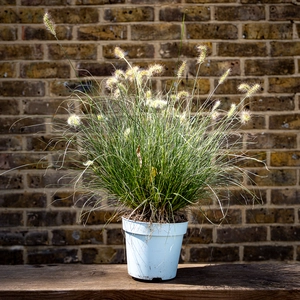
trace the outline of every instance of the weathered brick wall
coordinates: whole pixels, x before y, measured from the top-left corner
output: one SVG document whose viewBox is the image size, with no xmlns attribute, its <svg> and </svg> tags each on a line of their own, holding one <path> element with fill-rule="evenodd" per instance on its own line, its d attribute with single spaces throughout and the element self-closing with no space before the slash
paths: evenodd
<svg viewBox="0 0 300 300">
<path fill-rule="evenodd" d="M 300 261 L 300 200 L 299 196 L 300 128 L 299 96 L 300 86 L 300 0 L 294 0 L 147 0 L 0 0 L 0 171 L 13 170 L 0 176 L 0 264 L 45 263 L 124 263 L 124 240 L 119 223 L 113 222 L 102 229 L 108 216 L 101 211 L 91 215 L 85 227 L 75 222 L 80 211 L 72 207 L 72 199 L 65 197 L 72 192 L 59 181 L 65 171 L 44 170 L 53 162 L 51 145 L 46 146 L 52 136 L 50 122 L 54 114 L 63 116 L 67 112 L 62 109 L 57 111 L 57 107 L 70 93 L 67 87 L 76 82 L 75 73 L 66 61 L 54 38 L 45 29 L 42 23 L 43 14 L 47 10 L 52 16 L 57 25 L 57 32 L 71 61 L 79 68 L 88 70 L 95 76 L 100 77 L 110 75 L 112 71 L 111 63 L 119 63 L 112 54 L 113 46 L 118 45 L 128 52 L 128 57 L 140 65 L 155 61 L 161 62 L 166 68 L 165 76 L 172 76 L 176 64 L 181 43 L 183 12 L 185 17 L 181 55 L 189 60 L 191 67 L 189 77 L 193 72 L 194 57 L 198 54 L 194 46 L 205 43 L 209 48 L 209 58 L 202 70 L 202 96 L 213 87 L 215 80 L 229 67 L 233 69 L 229 80 L 217 91 L 217 95 L 225 104 L 238 99 L 237 84 L 241 82 L 260 83 L 262 87 L 261 92 L 248 105 L 254 113 L 253 120 L 245 129 L 248 134 L 248 140 L 257 142 L 248 144 L 248 149 L 266 161 L 269 171 L 258 165 L 249 165 L 250 169 L 262 177 L 254 177 L 262 196 L 263 205 L 240 205 L 239 199 L 234 198 L 223 226 L 213 226 L 194 211 L 190 216 L 191 222 L 188 234 L 184 241 L 182 262 L 230 262 L 237 261 L 252 262 L 268 260 Z M 212 206 L 208 208 L 207 214 L 218 222 L 221 213 Z M 13 169 L 22 165 L 28 165 L 21 169 Z"/>
</svg>

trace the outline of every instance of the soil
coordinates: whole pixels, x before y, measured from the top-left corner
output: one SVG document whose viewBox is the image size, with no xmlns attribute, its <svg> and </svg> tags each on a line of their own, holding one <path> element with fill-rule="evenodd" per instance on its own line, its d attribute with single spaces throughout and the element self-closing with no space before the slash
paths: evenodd
<svg viewBox="0 0 300 300">
<path fill-rule="evenodd" d="M 171 218 L 161 218 L 153 220 L 153 219 L 150 214 L 146 215 L 147 214 L 142 214 L 138 212 L 133 212 L 127 211 L 129 212 L 125 212 L 122 216 L 128 219 L 141 222 L 148 222 L 153 223 L 151 222 L 160 223 L 178 223 L 187 222 L 187 218 L 185 214 L 182 212 L 175 212 Z"/>
</svg>

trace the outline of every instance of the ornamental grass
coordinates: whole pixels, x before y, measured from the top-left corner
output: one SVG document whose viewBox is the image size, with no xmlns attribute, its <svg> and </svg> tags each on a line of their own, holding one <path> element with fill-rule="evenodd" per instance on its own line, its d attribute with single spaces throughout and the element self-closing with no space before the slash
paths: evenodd
<svg viewBox="0 0 300 300">
<path fill-rule="evenodd" d="M 223 110 L 221 101 L 213 97 L 218 87 L 226 82 L 231 70 L 225 70 L 214 89 L 207 98 L 198 105 L 195 112 L 194 102 L 198 97 L 198 76 L 201 65 L 205 62 L 207 48 L 201 45 L 197 49 L 199 54 L 197 58 L 198 70 L 191 90 L 178 89 L 186 71 L 186 61 L 182 62 L 170 85 L 158 84 L 158 79 L 164 70 L 164 66 L 157 64 L 151 64 L 146 68 L 141 68 L 129 62 L 122 48 L 116 47 L 114 53 L 116 57 L 126 63 L 127 69 L 116 69 L 112 76 L 100 82 L 95 79 L 88 89 L 74 89 L 73 99 L 77 104 L 77 112 L 71 111 L 67 121 L 60 132 L 66 140 L 65 156 L 76 151 L 80 158 L 77 164 L 80 170 L 74 182 L 75 189 L 85 192 L 88 196 L 82 212 L 87 213 L 102 206 L 102 198 L 97 196 L 104 192 L 115 197 L 117 208 L 130 211 L 129 216 L 152 222 L 175 222 L 177 213 L 187 208 L 196 207 L 201 210 L 206 199 L 210 198 L 218 204 L 225 217 L 226 213 L 219 195 L 225 191 L 239 190 L 244 191 L 255 197 L 245 182 L 248 175 L 240 162 L 256 159 L 241 152 L 243 141 L 240 127 L 251 119 L 251 113 L 245 109 L 246 100 L 259 90 L 260 86 L 243 83 L 238 88 L 243 94 L 239 103 L 231 105 L 228 111 Z M 45 14 L 44 21 L 47 28 L 55 35 L 54 23 Z M 91 208 L 86 210 L 92 199 L 96 199 Z"/>
</svg>

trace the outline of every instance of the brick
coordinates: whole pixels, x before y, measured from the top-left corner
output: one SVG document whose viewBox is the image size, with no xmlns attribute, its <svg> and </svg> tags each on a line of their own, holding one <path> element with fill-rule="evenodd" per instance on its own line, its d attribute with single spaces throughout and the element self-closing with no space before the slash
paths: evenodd
<svg viewBox="0 0 300 300">
<path fill-rule="evenodd" d="M 109 62 L 97 63 L 80 63 L 76 66 L 79 70 L 79 75 L 80 77 L 89 76 L 96 76 L 107 77 L 112 76 L 116 69 L 126 70 L 128 66 L 125 62 L 119 61 L 113 64 Z"/>
<path fill-rule="evenodd" d="M 270 161 L 270 165 L 276 167 L 284 166 L 293 167 L 299 167 L 300 165 L 300 151 L 287 151 L 283 152 L 271 152 Z"/>
<path fill-rule="evenodd" d="M 69 186 L 71 181 L 72 181 L 71 175 L 67 176 L 65 175 L 67 174 L 57 173 L 58 172 L 54 173 L 49 171 L 45 174 L 44 173 L 40 174 L 27 174 L 27 180 L 29 188 L 42 188 L 46 186 L 50 188 L 56 188 L 60 187 Z"/>
<path fill-rule="evenodd" d="M 282 186 L 286 186 L 295 185 L 297 182 L 297 175 L 296 170 L 286 169 L 272 169 L 268 170 L 262 169 L 263 170 L 258 170 L 254 171 L 254 173 L 249 175 L 253 183 L 259 186 L 273 186 L 277 187 Z"/>
<path fill-rule="evenodd" d="M 54 36 L 44 27 L 38 27 L 24 26 L 22 29 L 22 40 L 56 40 Z M 56 26 L 55 29 L 57 37 L 60 41 L 65 40 L 72 40 L 73 36 L 72 33 L 72 27 L 67 25 L 60 26 Z"/>
<path fill-rule="evenodd" d="M 18 175 L 14 174 L 7 173 L 6 175 L 2 174 L 0 177 L 0 189 L 4 190 L 12 189 L 19 190 L 17 189 L 22 189 L 24 186 L 23 176 L 19 174 Z M 0 168 L 3 170 L 5 170 L 5 165 L 3 165 L 3 163 L 0 159 Z"/>
<path fill-rule="evenodd" d="M 16 0 L 1 0 L 1 5 L 16 5 Z"/>
<path fill-rule="evenodd" d="M 212 224 L 210 223 L 219 224 L 240 224 L 242 220 L 241 211 L 238 209 L 229 209 L 225 205 L 223 213 L 220 209 L 208 209 L 203 212 L 204 211 L 195 210 L 191 211 L 191 215 L 190 220 L 191 223 L 200 224 Z M 224 215 L 225 213 L 226 217 L 224 219 Z"/>
<path fill-rule="evenodd" d="M 17 64 L 12 62 L 0 62 L 0 78 L 13 78 L 17 76 L 17 72 L 16 70 Z"/>
<path fill-rule="evenodd" d="M 1 44 L 0 47 L 0 56 L 1 60 L 13 61 L 16 60 L 39 60 L 43 59 L 44 52 L 43 51 L 42 45 L 26 45 L 20 44 L 16 45 L 8 44 L 5 45 Z"/>
<path fill-rule="evenodd" d="M 1 194 L 0 197 L 0 207 L 7 208 L 45 208 L 47 205 L 47 198 L 45 194 L 41 193 L 31 193 L 26 192 L 22 193 L 17 193 Z"/>
<path fill-rule="evenodd" d="M 144 58 L 154 58 L 154 54 L 155 48 L 154 50 L 154 45 L 150 44 L 146 44 L 142 43 L 144 44 L 136 44 L 138 45 L 132 44 L 122 44 L 120 45 L 121 49 L 125 51 L 126 55 L 129 59 L 134 59 L 139 58 L 137 59 Z M 114 50 L 116 46 L 117 45 L 103 45 L 103 57 L 107 59 L 115 59 Z"/>
<path fill-rule="evenodd" d="M 284 149 L 297 148 L 297 135 L 295 134 L 291 134 L 275 133 L 277 134 L 269 133 L 259 133 L 257 134 L 252 134 L 247 137 L 247 148 L 250 149 Z"/>
<path fill-rule="evenodd" d="M 266 127 L 266 121 L 264 116 L 254 115 L 252 115 L 250 121 L 249 121 L 245 124 L 241 126 L 241 129 L 245 130 L 260 129 L 265 129 Z"/>
<path fill-rule="evenodd" d="M 124 250 L 125 249 L 121 249 L 110 247 L 102 247 L 100 248 L 82 248 L 82 260 L 81 262 L 85 264 L 91 264 L 116 263 L 126 263 L 126 256 Z"/>
<path fill-rule="evenodd" d="M 215 39 L 234 40 L 238 38 L 238 29 L 236 25 L 229 24 L 225 24 L 221 23 L 222 24 L 186 24 L 186 34 L 189 39 L 208 39 L 210 40 Z"/>
<path fill-rule="evenodd" d="M 4 82 L 0 82 L 0 88 L 2 96 L 3 97 L 40 97 L 45 95 L 45 83 L 40 81 L 36 82 L 16 81 L 2 81 Z"/>
<path fill-rule="evenodd" d="M 253 96 L 249 101 L 249 107 L 251 111 L 278 111 L 282 112 L 283 110 L 288 111 L 294 110 L 295 108 L 295 101 L 294 96 Z"/>
<path fill-rule="evenodd" d="M 7 264 L 11 265 L 22 264 L 24 263 L 23 258 L 23 250 L 21 249 L 0 249 L 0 264 Z"/>
<path fill-rule="evenodd" d="M 90 207 L 89 202 L 92 206 L 95 203 L 96 199 L 100 200 L 102 199 L 98 196 L 95 200 L 91 199 L 90 195 L 86 195 L 78 193 L 67 192 L 61 191 L 57 191 L 51 195 L 51 202 L 50 202 L 52 207 L 76 207 L 81 208 L 84 206 L 89 208 Z M 83 220 L 83 224 L 87 225 L 87 218 L 85 217 L 89 216 L 89 214 L 85 214 L 82 218 Z M 100 225 L 97 223 L 95 223 L 95 225 Z"/>
<path fill-rule="evenodd" d="M 39 249 L 41 250 L 34 249 L 30 249 L 28 252 L 28 263 L 31 264 L 43 264 L 64 263 L 77 263 L 78 261 L 78 250 L 76 249 L 61 249 L 47 248 L 45 249 Z"/>
<path fill-rule="evenodd" d="M 49 14 L 51 15 L 55 23 L 77 24 L 81 24 L 96 23 L 99 21 L 98 10 L 94 8 L 84 7 L 64 7 L 62 8 L 55 8 L 57 9 L 52 8 L 48 10 Z M 42 15 L 43 17 L 43 12 Z"/>
<path fill-rule="evenodd" d="M 34 137 L 27 137 L 26 140 L 26 150 L 29 151 L 49 151 L 60 150 L 64 150 L 66 142 L 64 141 L 59 141 L 58 137 L 56 139 L 52 137 L 44 136 L 36 136 Z"/>
<path fill-rule="evenodd" d="M 23 119 L 11 117 L 6 117 L 1 119 L 2 123 L 0 123 L 0 133 L 3 134 L 27 134 L 41 132 L 45 131 L 45 120 L 40 118 L 29 118 Z"/>
<path fill-rule="evenodd" d="M 274 129 L 295 130 L 299 130 L 300 128 L 300 114 L 283 114 L 281 115 L 273 115 L 269 117 L 269 129 Z"/>
<path fill-rule="evenodd" d="M 21 69 L 20 74 L 21 78 L 69 78 L 70 76 L 70 66 L 66 64 L 62 63 L 54 62 L 38 62 L 36 63 L 26 63 L 21 64 L 20 69 Z"/>
<path fill-rule="evenodd" d="M 213 233 L 211 228 L 207 228 L 203 227 L 199 228 L 191 227 L 193 228 L 188 228 L 187 232 L 184 237 L 183 244 L 183 245 L 190 244 L 209 244 L 213 242 Z"/>
<path fill-rule="evenodd" d="M 56 226 L 69 225 L 74 225 L 76 222 L 76 215 L 74 212 L 64 211 L 30 211 L 28 212 L 27 213 L 27 226 L 32 227 Z"/>
<path fill-rule="evenodd" d="M 189 262 L 194 263 L 199 263 L 220 262 L 230 262 L 239 261 L 239 248 L 237 247 L 204 247 L 200 248 L 191 248 L 190 251 L 190 257 Z"/>
<path fill-rule="evenodd" d="M 9 8 L 3 9 L 0 12 L 0 23 L 9 23 L 7 24 L 14 23 L 18 23 L 19 21 L 19 17 L 16 9 L 15 8 L 11 8 L 7 7 Z"/>
<path fill-rule="evenodd" d="M 272 4 L 277 3 L 281 4 L 286 3 L 290 4 L 291 3 L 290 0 L 241 0 L 241 3 L 246 4 Z"/>
<path fill-rule="evenodd" d="M 225 4 L 230 3 L 236 3 L 236 0 L 187 0 L 184 2 L 189 3 L 204 3 L 202 4 L 209 3 L 227 3 Z"/>
<path fill-rule="evenodd" d="M 298 92 L 300 89 L 300 78 L 298 77 L 273 77 L 269 78 L 269 88 L 268 92 L 271 93 L 298 93 Z"/>
<path fill-rule="evenodd" d="M 275 205 L 298 205 L 300 202 L 300 197 L 299 190 L 297 189 L 277 189 L 271 191 L 271 203 Z"/>
<path fill-rule="evenodd" d="M 181 63 L 175 63 L 172 61 L 160 60 L 156 60 L 155 63 L 157 63 L 163 66 L 163 73 L 159 76 L 161 77 L 165 76 L 172 77 L 176 76 L 179 66 L 180 68 Z M 134 63 L 132 64 L 138 66 L 142 69 L 146 69 L 152 64 L 150 64 L 147 62 L 141 62 L 143 61 Z"/>
<path fill-rule="evenodd" d="M 0 246 L 9 246 L 20 245 L 24 245 L 25 243 L 25 236 L 26 232 L 24 231 L 20 231 L 12 232 L 7 230 L 5 231 L 0 231 Z"/>
<path fill-rule="evenodd" d="M 253 242 L 257 242 L 266 241 L 267 237 L 267 228 L 265 227 L 252 227 L 234 228 L 224 227 L 223 228 L 217 229 L 217 243 L 238 243 Z"/>
<path fill-rule="evenodd" d="M 110 223 L 120 223 L 121 221 L 117 214 L 113 211 L 97 210 L 98 211 L 93 211 L 89 214 L 86 214 L 83 218 L 83 223 L 86 225 L 100 225 Z"/>
<path fill-rule="evenodd" d="M 48 99 L 50 100 L 42 99 L 32 99 L 28 100 L 24 100 L 22 101 L 23 109 L 23 114 L 26 115 L 50 115 L 52 116 L 56 114 L 66 114 L 67 112 L 67 106 L 64 102 L 63 104 L 61 99 Z"/>
<path fill-rule="evenodd" d="M 267 159 L 267 155 L 265 151 L 247 151 L 246 153 L 247 155 L 246 159 L 242 157 L 239 158 L 237 163 L 236 163 L 239 167 L 246 168 L 264 167 L 264 163 L 266 163 Z M 244 156 L 243 152 L 240 156 Z"/>
<path fill-rule="evenodd" d="M 225 56 L 236 57 L 238 52 L 238 56 L 242 57 L 246 57 L 255 56 L 263 57 L 267 56 L 267 48 L 266 43 L 261 42 L 251 43 L 247 42 L 241 43 L 230 42 L 230 43 L 225 42 L 221 42 L 217 44 L 217 52 L 219 56 Z"/>
<path fill-rule="evenodd" d="M 274 75 L 284 75 L 293 74 L 295 73 L 295 69 L 294 60 L 292 59 L 266 59 L 262 60 L 262 59 L 257 60 L 249 59 L 250 60 L 245 60 L 245 66 L 244 70 L 246 76 L 253 75 L 259 76 Z"/>
<path fill-rule="evenodd" d="M 123 232 L 121 228 L 107 228 L 105 229 L 106 233 L 107 243 L 109 245 L 123 245 L 125 241 L 125 237 Z"/>
<path fill-rule="evenodd" d="M 264 40 L 283 40 L 292 39 L 293 37 L 293 29 L 292 24 L 284 23 L 251 23 L 243 25 L 243 36 L 245 39 Z"/>
<path fill-rule="evenodd" d="M 131 39 L 135 41 L 137 40 L 139 41 L 160 40 L 180 39 L 181 35 L 181 29 L 180 25 L 171 24 L 167 23 L 161 23 L 159 24 L 150 24 L 152 25 L 144 24 L 137 24 L 131 25 Z"/>
<path fill-rule="evenodd" d="M 290 41 L 292 42 L 273 41 L 271 43 L 270 41 L 271 50 L 270 52 L 271 56 L 299 56 L 300 54 L 300 42 L 294 41 L 296 42 Z"/>
<path fill-rule="evenodd" d="M 297 254 L 296 259 L 298 261 L 300 261 L 300 246 L 297 246 L 296 249 L 296 256 Z"/>
<path fill-rule="evenodd" d="M 163 4 L 161 3 L 166 4 L 170 4 L 179 3 L 182 1 L 178 0 L 129 0 L 130 3 L 135 4 Z"/>
<path fill-rule="evenodd" d="M 251 194 L 245 191 L 234 189 L 235 190 L 225 191 L 220 191 L 219 196 L 219 197 L 222 201 L 224 206 L 228 205 L 232 206 L 233 205 L 239 205 L 255 207 L 253 206 L 258 205 L 260 206 L 263 205 L 267 203 L 266 195 L 266 191 L 264 190 L 251 190 Z"/>
<path fill-rule="evenodd" d="M 0 227 L 13 227 L 22 226 L 24 225 L 23 216 L 22 212 L 19 212 L 15 211 L 13 212 L 0 212 Z"/>
<path fill-rule="evenodd" d="M 14 168 L 29 169 L 43 169 L 47 167 L 48 163 L 47 159 L 44 154 L 38 153 L 31 153 L 30 155 L 23 153 L 19 153 L 15 152 L 10 154 L 2 153 L 0 155 L 0 165 L 3 170 L 10 170 Z"/>
<path fill-rule="evenodd" d="M 97 45 L 93 44 L 86 44 L 88 45 L 82 44 L 64 44 L 63 47 L 63 51 L 62 49 L 59 45 L 51 44 L 52 45 L 48 45 L 48 56 L 49 60 L 57 60 L 61 59 L 65 60 L 66 58 L 74 60 L 96 60 L 97 58 Z"/>
<path fill-rule="evenodd" d="M 250 85 L 251 86 L 255 84 L 261 84 L 259 85 L 263 86 L 263 80 L 261 79 L 246 78 L 242 80 L 240 79 L 236 79 L 228 78 L 225 83 L 219 86 L 216 92 L 216 94 L 240 94 L 240 92 L 238 90 L 238 86 L 242 83 L 246 83 Z M 217 85 L 218 81 L 217 79 L 215 82 L 215 86 Z"/>
<path fill-rule="evenodd" d="M 50 88 L 50 96 L 60 96 L 58 97 L 70 96 L 75 88 L 79 86 L 80 84 L 80 82 L 79 81 L 69 80 L 54 80 L 49 83 Z"/>
<path fill-rule="evenodd" d="M 292 208 L 288 209 L 270 208 L 262 208 L 258 209 L 246 210 L 246 222 L 250 224 L 256 224 L 275 223 L 294 223 L 294 209 Z"/>
<path fill-rule="evenodd" d="M 21 151 L 23 147 L 22 146 L 22 139 L 19 137 L 0 137 L 0 151 Z"/>
<path fill-rule="evenodd" d="M 42 245 L 48 245 L 48 232 L 46 231 L 30 231 L 26 233 L 25 238 L 25 245 L 31 246 Z"/>
<path fill-rule="evenodd" d="M 265 8 L 262 6 L 248 6 L 244 5 L 242 6 L 229 6 L 215 7 L 215 20 L 220 21 L 235 21 L 233 22 L 240 21 L 256 21 L 265 20 Z"/>
<path fill-rule="evenodd" d="M 271 245 L 268 245 L 264 246 L 245 246 L 244 249 L 244 261 L 256 261 L 277 260 L 282 260 L 280 261 L 288 260 L 292 260 L 293 258 L 293 246 L 287 246 Z"/>
<path fill-rule="evenodd" d="M 199 95 L 207 94 L 210 90 L 210 84 L 209 79 L 197 79 L 196 83 L 195 90 Z M 187 80 L 181 81 L 178 87 L 179 92 L 180 91 L 183 90 L 191 92 L 192 88 L 193 89 L 195 81 L 194 79 L 189 79 Z M 163 80 L 162 83 L 163 89 L 166 90 L 170 90 L 171 86 L 173 86 L 174 82 L 173 80 Z"/>
<path fill-rule="evenodd" d="M 241 74 L 240 61 L 238 60 L 229 60 L 223 59 L 225 60 L 210 60 L 208 64 L 203 64 L 200 69 L 199 76 L 214 76 L 221 77 L 228 69 L 232 69 L 229 76 L 237 76 Z M 197 76 L 198 66 L 194 61 L 187 64 L 189 65 L 189 69 L 188 72 L 193 76 Z"/>
<path fill-rule="evenodd" d="M 105 21 L 114 22 L 139 22 L 154 21 L 154 8 L 152 7 L 119 7 L 117 8 L 113 8 L 105 9 L 104 12 L 104 19 Z"/>
<path fill-rule="evenodd" d="M 294 5 L 290 5 L 278 6 L 271 5 L 269 9 L 270 11 L 270 20 L 273 21 L 284 21 L 289 20 L 299 21 L 300 19 L 300 13 L 299 9 L 295 9 L 295 7 Z"/>
<path fill-rule="evenodd" d="M 76 0 L 75 3 L 77 5 L 97 5 L 114 4 L 118 4 L 125 3 L 125 0 Z"/>
<path fill-rule="evenodd" d="M 17 40 L 18 36 L 17 28 L 14 28 L 6 26 L 0 26 L 0 41 L 13 41 Z"/>
<path fill-rule="evenodd" d="M 95 40 L 93 41 L 102 40 L 109 40 L 107 41 L 116 40 L 126 40 L 127 38 L 127 27 L 123 25 L 95 25 L 93 26 L 83 26 L 79 27 L 78 32 L 78 40 Z"/>
<path fill-rule="evenodd" d="M 20 112 L 19 105 L 19 101 L 15 99 L 11 99 L 7 100 L 0 100 L 0 106 L 1 108 L 0 115 L 18 115 Z"/>
<path fill-rule="evenodd" d="M 202 6 L 188 6 L 184 7 L 169 7 L 160 9 L 159 14 L 159 19 L 160 21 L 169 22 L 182 22 L 183 20 L 186 22 L 196 22 L 209 21 L 210 19 L 210 10 L 208 7 Z"/>
<path fill-rule="evenodd" d="M 38 7 L 39 8 L 33 7 L 20 7 L 18 11 L 18 22 L 21 23 L 27 23 L 36 24 L 43 23 L 43 16 L 45 12 L 44 8 Z"/>
<path fill-rule="evenodd" d="M 271 240 L 274 241 L 283 241 L 287 242 L 294 241 L 299 241 L 300 231 L 300 227 L 298 226 L 271 226 Z"/>
<path fill-rule="evenodd" d="M 69 5 L 69 0 L 50 0 L 52 1 L 46 0 L 21 0 L 21 5 L 24 6 L 41 6 L 39 5 L 48 6 L 53 5 L 57 6 L 64 5 Z"/>
<path fill-rule="evenodd" d="M 200 45 L 200 43 L 190 42 L 185 43 L 177 42 L 169 42 L 165 43 L 160 43 L 159 55 L 163 58 L 175 58 L 177 59 L 182 56 L 185 57 L 190 57 L 195 58 L 199 56 L 199 52 L 196 47 Z M 207 56 L 211 55 L 212 51 L 212 43 L 210 42 L 201 42 L 201 45 L 203 45 L 207 47 Z"/>
<path fill-rule="evenodd" d="M 63 230 L 58 229 L 60 230 L 53 230 L 52 233 L 52 245 L 60 246 L 65 245 L 74 245 L 95 244 L 103 244 L 103 237 L 102 230 L 84 229 Z"/>
</svg>

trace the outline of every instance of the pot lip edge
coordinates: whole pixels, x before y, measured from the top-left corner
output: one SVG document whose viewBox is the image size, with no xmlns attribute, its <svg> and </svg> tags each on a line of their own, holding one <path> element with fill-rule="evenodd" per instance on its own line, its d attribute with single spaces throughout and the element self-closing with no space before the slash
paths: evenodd
<svg viewBox="0 0 300 300">
<path fill-rule="evenodd" d="M 141 221 L 132 220 L 127 218 L 123 216 L 122 217 L 121 216 L 122 220 L 122 221 L 130 223 L 133 223 L 143 225 L 149 224 L 155 226 L 160 226 L 169 225 L 167 226 L 176 225 L 174 226 L 179 225 L 184 225 L 189 223 L 189 221 L 180 222 L 174 223 L 167 223 L 169 222 L 163 223 L 157 223 Z"/>
</svg>

